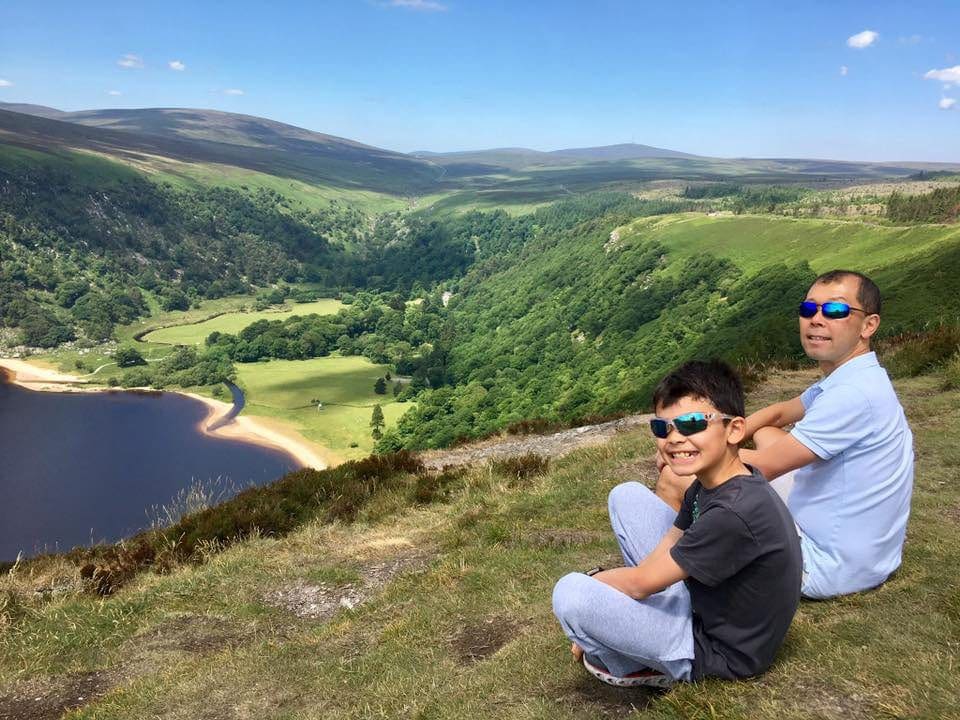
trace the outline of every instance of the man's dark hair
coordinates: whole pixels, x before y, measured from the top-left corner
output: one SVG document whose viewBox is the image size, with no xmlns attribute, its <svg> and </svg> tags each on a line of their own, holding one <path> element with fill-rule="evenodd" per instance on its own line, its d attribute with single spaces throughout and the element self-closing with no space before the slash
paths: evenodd
<svg viewBox="0 0 960 720">
<path fill-rule="evenodd" d="M 839 282 L 848 277 L 856 277 L 859 281 L 857 300 L 866 314 L 879 314 L 881 310 L 881 297 L 879 288 L 870 278 L 863 274 L 855 271 L 836 269 L 822 274 L 815 279 L 813 285 L 820 283 L 825 284 Z"/>
<path fill-rule="evenodd" d="M 712 359 L 707 361 L 689 361 L 666 376 L 657 386 L 653 395 L 653 408 L 669 406 L 685 397 L 701 398 L 710 401 L 721 413 L 741 417 L 745 416 L 745 404 L 743 386 L 737 373 L 723 361 Z"/>
</svg>

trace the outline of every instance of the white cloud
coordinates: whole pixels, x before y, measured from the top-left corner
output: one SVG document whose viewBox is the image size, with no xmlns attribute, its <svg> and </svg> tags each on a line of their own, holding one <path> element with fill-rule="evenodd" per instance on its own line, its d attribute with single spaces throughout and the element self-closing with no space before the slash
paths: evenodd
<svg viewBox="0 0 960 720">
<path fill-rule="evenodd" d="M 931 70 L 926 73 L 923 78 L 941 81 L 948 86 L 955 84 L 960 85 L 960 64 L 949 68 Z"/>
<path fill-rule="evenodd" d="M 142 58 L 137 55 L 128 53 L 124 55 L 117 61 L 117 65 L 125 68 L 138 69 L 142 69 L 144 65 Z"/>
<path fill-rule="evenodd" d="M 839 72 L 841 76 L 847 76 L 849 71 L 848 67 L 844 65 L 845 66 L 841 66 Z"/>
<path fill-rule="evenodd" d="M 9 87 L 13 86 L 13 82 L 10 81 L 5 79 L 0 78 L 0 87 Z"/>
<path fill-rule="evenodd" d="M 389 6 L 394 7 L 399 7 L 412 10 L 429 12 L 442 11 L 448 10 L 446 6 L 434 0 L 389 0 Z"/>
<path fill-rule="evenodd" d="M 236 96 L 244 95 L 245 94 L 242 89 L 230 88 L 231 89 L 226 89 L 222 92 L 227 95 Z"/>
<path fill-rule="evenodd" d="M 852 36 L 847 39 L 847 45 L 852 48 L 861 49 L 868 47 L 875 43 L 879 37 L 879 33 L 871 30 L 865 30 Z"/>
<path fill-rule="evenodd" d="M 954 108 L 958 100 L 951 98 L 943 97 L 945 98 L 941 98 L 938 105 L 940 109 L 945 110 L 949 110 Z"/>
<path fill-rule="evenodd" d="M 178 60 L 173 60 L 168 63 L 169 68 L 176 71 L 183 71 L 186 69 L 186 65 L 182 61 Z"/>
<path fill-rule="evenodd" d="M 106 92 L 108 93 L 107 94 L 111 96 L 121 96 L 122 92 L 118 90 L 110 90 Z"/>
</svg>

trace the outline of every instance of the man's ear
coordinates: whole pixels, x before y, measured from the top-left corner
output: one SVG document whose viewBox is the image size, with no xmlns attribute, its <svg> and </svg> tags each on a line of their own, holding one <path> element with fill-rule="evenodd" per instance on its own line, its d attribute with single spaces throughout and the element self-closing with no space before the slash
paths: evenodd
<svg viewBox="0 0 960 720">
<path fill-rule="evenodd" d="M 743 417 L 736 417 L 731 420 L 727 421 L 726 425 L 727 435 L 727 443 L 738 445 L 744 440 L 746 431 L 745 420 Z"/>
<path fill-rule="evenodd" d="M 880 316 L 877 314 L 873 314 L 865 317 L 860 334 L 862 339 L 869 340 L 878 330 L 880 323 Z"/>
</svg>

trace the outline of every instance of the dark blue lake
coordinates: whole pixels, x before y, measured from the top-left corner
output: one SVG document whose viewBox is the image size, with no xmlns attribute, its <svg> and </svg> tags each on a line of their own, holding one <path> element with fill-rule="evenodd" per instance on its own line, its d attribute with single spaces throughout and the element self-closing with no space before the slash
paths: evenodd
<svg viewBox="0 0 960 720">
<path fill-rule="evenodd" d="M 0 382 L 0 561 L 13 560 L 21 549 L 26 556 L 104 541 L 113 542 L 148 527 L 153 506 L 169 506 L 181 491 L 193 484 L 240 489 L 267 484 L 298 466 L 294 459 L 284 453 L 246 443 L 206 436 L 196 428 L 208 411 L 201 402 L 177 394 L 91 393 L 40 393 Z"/>
</svg>

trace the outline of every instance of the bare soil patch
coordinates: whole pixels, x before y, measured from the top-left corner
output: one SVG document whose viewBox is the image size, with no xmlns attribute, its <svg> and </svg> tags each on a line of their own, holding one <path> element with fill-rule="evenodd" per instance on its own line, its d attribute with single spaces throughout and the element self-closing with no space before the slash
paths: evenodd
<svg viewBox="0 0 960 720">
<path fill-rule="evenodd" d="M 352 609 L 368 601 L 389 582 L 403 573 L 423 570 L 429 563 L 433 555 L 419 549 L 383 561 L 365 565 L 360 571 L 361 579 L 359 583 L 330 584 L 326 583 L 310 584 L 302 581 L 268 592 L 263 598 L 268 605 L 284 609 L 303 619 L 328 620 L 342 609 Z"/>
<path fill-rule="evenodd" d="M 827 682 L 801 677 L 794 679 L 787 688 L 780 686 L 771 689 L 783 702 L 803 716 L 820 720 L 872 720 L 880 715 L 879 710 L 868 695 L 854 692 L 848 693 Z M 768 684 L 761 679 L 757 684 L 764 685 Z"/>
<path fill-rule="evenodd" d="M 651 489 L 655 487 L 658 475 L 657 474 L 655 463 L 652 456 L 648 458 L 635 460 L 618 466 L 614 471 L 614 478 L 624 482 L 634 481 L 639 482 Z"/>
<path fill-rule="evenodd" d="M 66 712 L 80 707 L 96 700 L 103 696 L 119 683 L 120 678 L 110 671 L 94 671 L 41 679 L 35 679 L 19 683 L 10 689 L 8 694 L 0 695 L 0 720 L 57 720 Z"/>
<path fill-rule="evenodd" d="M 470 665 L 484 660 L 490 657 L 503 647 L 521 634 L 523 626 L 517 622 L 504 618 L 493 617 L 477 622 L 464 622 L 461 627 L 451 641 L 452 647 L 461 665 Z"/>
<path fill-rule="evenodd" d="M 162 653 L 170 651 L 177 651 L 195 654 L 207 654 L 216 652 L 229 647 L 239 647 L 250 635 L 224 619 L 194 615 L 182 615 L 171 619 L 143 634 L 132 639 L 140 653 Z"/>
<path fill-rule="evenodd" d="M 523 539 L 526 544 L 535 548 L 561 548 L 585 545 L 607 540 L 610 536 L 610 532 L 603 532 L 587 530 L 569 529 L 549 529 L 551 530 L 535 531 L 524 535 Z"/>
<path fill-rule="evenodd" d="M 646 709 L 663 691 L 641 688 L 618 688 L 607 685 L 595 679 L 584 671 L 583 676 L 576 686 L 556 698 L 557 703 L 565 707 L 577 707 L 582 709 L 581 716 L 587 718 L 623 718 Z"/>
</svg>

